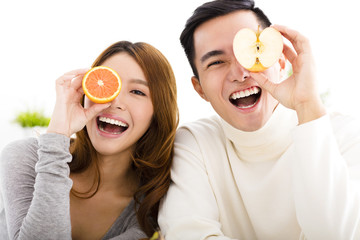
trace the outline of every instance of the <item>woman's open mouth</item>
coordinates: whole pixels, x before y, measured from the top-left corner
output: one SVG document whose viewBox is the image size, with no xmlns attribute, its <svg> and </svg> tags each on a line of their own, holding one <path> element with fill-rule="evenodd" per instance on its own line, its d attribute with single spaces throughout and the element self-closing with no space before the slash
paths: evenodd
<svg viewBox="0 0 360 240">
<path fill-rule="evenodd" d="M 127 124 L 124 122 L 114 119 L 102 116 L 96 118 L 97 122 L 98 129 L 102 132 L 109 134 L 119 135 L 126 131 L 128 128 L 128 124 Z"/>
<path fill-rule="evenodd" d="M 247 89 L 236 92 L 230 95 L 229 99 L 231 103 L 235 106 L 240 109 L 248 109 L 256 105 L 256 104 L 259 100 L 261 95 L 261 88 L 255 86 Z"/>
</svg>

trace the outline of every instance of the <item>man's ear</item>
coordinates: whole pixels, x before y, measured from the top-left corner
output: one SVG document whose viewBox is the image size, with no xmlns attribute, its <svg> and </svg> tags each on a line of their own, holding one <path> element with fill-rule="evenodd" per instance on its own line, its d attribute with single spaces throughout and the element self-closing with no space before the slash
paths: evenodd
<svg viewBox="0 0 360 240">
<path fill-rule="evenodd" d="M 196 92 L 206 101 L 208 101 L 208 100 L 204 92 L 203 91 L 201 84 L 198 78 L 194 76 L 191 79 L 193 86 Z"/>
<path fill-rule="evenodd" d="M 278 61 L 280 66 L 280 76 L 282 80 L 287 74 L 285 71 L 286 71 L 286 65 L 287 59 L 284 54 L 281 54 L 281 55 Z"/>
<path fill-rule="evenodd" d="M 287 60 L 284 54 L 282 53 L 278 61 L 279 61 L 280 66 L 281 70 L 284 70 L 286 66 L 286 60 Z"/>
</svg>

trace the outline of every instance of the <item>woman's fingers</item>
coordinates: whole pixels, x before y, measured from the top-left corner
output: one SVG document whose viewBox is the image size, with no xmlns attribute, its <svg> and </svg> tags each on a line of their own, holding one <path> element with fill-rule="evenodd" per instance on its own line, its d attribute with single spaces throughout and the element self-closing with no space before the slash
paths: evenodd
<svg viewBox="0 0 360 240">
<path fill-rule="evenodd" d="M 75 76 L 72 80 L 71 85 L 75 90 L 78 90 L 82 88 L 82 84 L 83 74 Z"/>
<path fill-rule="evenodd" d="M 69 87 L 72 85 L 73 85 L 75 89 L 79 88 L 79 83 L 81 86 L 81 80 L 84 74 L 90 69 L 87 68 L 83 68 L 85 69 L 77 69 L 66 73 L 62 76 L 56 80 L 56 84 L 64 86 Z M 74 85 L 73 80 L 77 79 L 80 78 L 80 83 L 79 80 L 76 81 Z"/>
<path fill-rule="evenodd" d="M 84 74 L 90 69 L 88 68 L 84 68 L 80 69 L 76 69 L 68 72 L 64 74 L 64 76 L 68 75 L 72 75 L 76 76 L 79 75 Z"/>
<path fill-rule="evenodd" d="M 96 116 L 99 113 L 112 105 L 111 104 L 109 101 L 108 103 L 100 104 L 95 104 L 90 107 L 91 108 L 85 109 L 86 118 L 89 120 Z"/>
</svg>

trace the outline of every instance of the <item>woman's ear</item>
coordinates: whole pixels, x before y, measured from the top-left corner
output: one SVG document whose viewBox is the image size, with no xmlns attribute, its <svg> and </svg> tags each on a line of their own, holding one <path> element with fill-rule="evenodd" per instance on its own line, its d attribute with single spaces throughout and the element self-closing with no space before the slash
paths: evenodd
<svg viewBox="0 0 360 240">
<path fill-rule="evenodd" d="M 195 90 L 201 97 L 202 98 L 206 101 L 208 101 L 208 100 L 202 88 L 200 81 L 197 77 L 194 76 L 191 78 L 192 84 Z"/>
</svg>

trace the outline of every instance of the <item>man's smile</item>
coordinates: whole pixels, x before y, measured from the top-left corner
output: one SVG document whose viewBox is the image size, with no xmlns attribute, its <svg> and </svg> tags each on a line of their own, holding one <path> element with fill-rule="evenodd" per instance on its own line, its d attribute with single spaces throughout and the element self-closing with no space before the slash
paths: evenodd
<svg viewBox="0 0 360 240">
<path fill-rule="evenodd" d="M 257 87 L 258 86 L 254 86 L 237 92 L 232 93 L 229 98 L 230 102 L 235 106 L 238 108 L 243 109 L 251 108 L 252 107 L 257 103 L 260 98 L 261 94 L 261 88 Z"/>
</svg>

